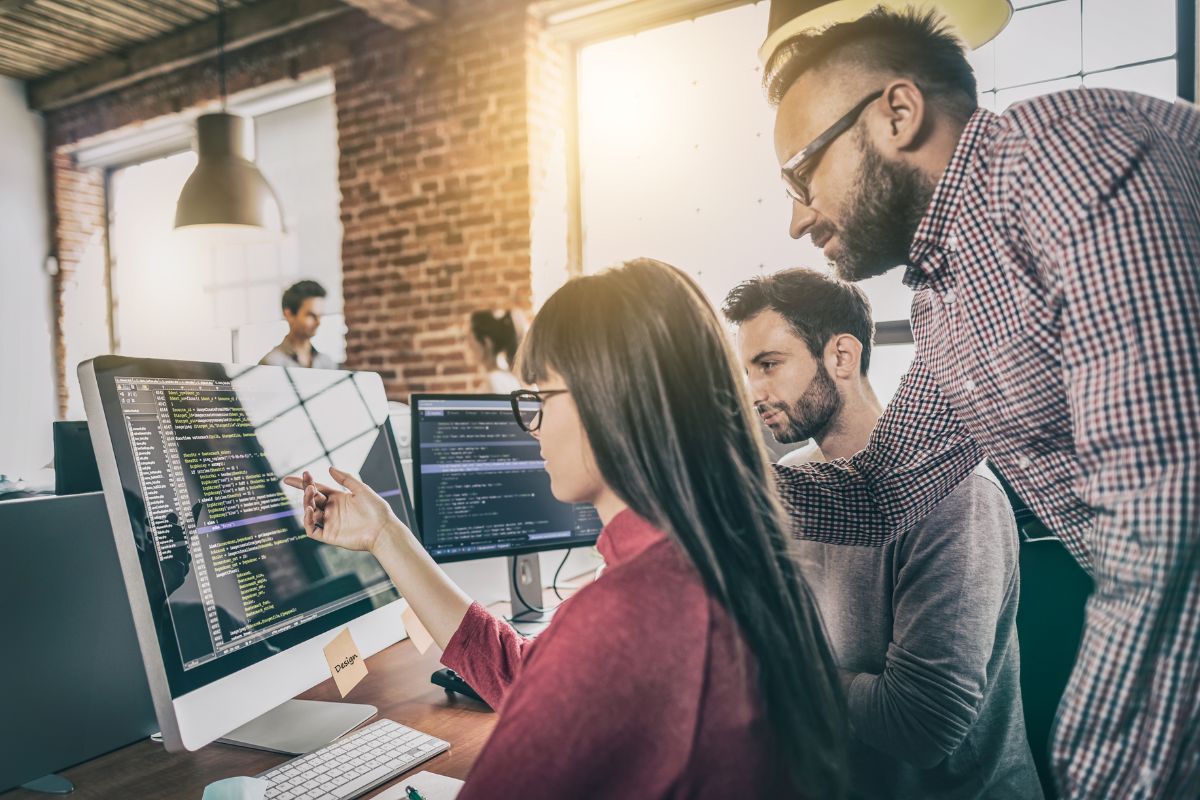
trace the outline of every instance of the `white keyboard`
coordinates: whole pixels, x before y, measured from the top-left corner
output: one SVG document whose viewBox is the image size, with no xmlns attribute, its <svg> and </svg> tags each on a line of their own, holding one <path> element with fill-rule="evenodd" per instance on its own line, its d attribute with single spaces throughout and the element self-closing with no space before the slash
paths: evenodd
<svg viewBox="0 0 1200 800">
<path fill-rule="evenodd" d="M 273 800 L 298 800 L 302 798 L 336 798 L 342 800 L 356 797 L 433 757 L 449 749 L 449 743 L 386 719 L 380 720 L 343 736 L 323 748 L 295 758 L 257 776 L 272 783 L 264 796 Z"/>
</svg>

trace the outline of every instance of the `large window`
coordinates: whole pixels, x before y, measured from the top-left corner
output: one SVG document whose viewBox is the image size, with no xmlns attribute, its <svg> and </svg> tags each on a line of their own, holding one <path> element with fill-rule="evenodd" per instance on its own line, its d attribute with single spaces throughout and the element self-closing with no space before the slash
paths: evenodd
<svg viewBox="0 0 1200 800">
<path fill-rule="evenodd" d="M 807 240 L 795 242 L 786 234 L 790 210 L 780 185 L 772 141 L 773 113 L 764 100 L 756 51 L 767 30 L 768 3 L 760 2 L 584 47 L 579 52 L 579 128 L 584 272 L 590 272 L 635 256 L 652 256 L 681 267 L 695 277 L 714 303 L 747 276 L 794 266 L 824 267 L 824 258 Z M 1176 96 L 1176 9 L 1174 0 L 1058 0 L 1051 2 L 1016 1 L 1015 17 L 995 41 L 970 56 L 980 82 L 980 104 L 997 111 L 1031 95 L 1073 86 L 1116 86 L 1165 97 Z M 901 269 L 864 283 L 878 322 L 908 321 L 911 293 L 901 284 Z M 912 345 L 879 346 L 872 360 L 872 380 L 885 403 L 912 359 Z"/>
<path fill-rule="evenodd" d="M 325 317 L 314 345 L 340 362 L 344 357 L 345 328 L 342 314 L 341 235 L 336 114 L 332 93 L 252 114 L 256 163 L 279 197 L 287 232 L 282 238 L 254 241 L 232 239 L 203 230 L 173 230 L 175 206 L 183 185 L 196 164 L 196 155 L 190 149 L 108 168 L 109 236 L 108 285 L 111 290 L 111 337 L 117 353 L 133 356 L 255 363 L 282 339 L 288 329 L 281 316 L 280 301 L 284 288 L 303 278 L 318 280 L 328 292 Z M 69 369 L 69 417 L 82 414 L 74 371 Z M 98 285 L 88 290 L 91 302 L 77 304 L 101 314 L 105 289 Z"/>
<path fill-rule="evenodd" d="M 983 106 L 1000 111 L 1015 102 L 1047 92 L 1084 86 L 1122 88 L 1172 100 L 1183 91 L 1177 84 L 1176 0 L 1051 0 L 1014 0 L 1015 14 L 1007 27 L 996 39 L 972 55 Z"/>
</svg>

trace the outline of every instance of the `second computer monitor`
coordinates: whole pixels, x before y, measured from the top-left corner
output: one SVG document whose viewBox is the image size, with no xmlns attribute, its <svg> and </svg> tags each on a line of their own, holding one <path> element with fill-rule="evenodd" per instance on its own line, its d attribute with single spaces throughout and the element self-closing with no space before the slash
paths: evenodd
<svg viewBox="0 0 1200 800">
<path fill-rule="evenodd" d="M 593 544 L 603 526 L 592 505 L 562 503 L 554 498 L 537 440 L 518 426 L 508 395 L 416 394 L 412 396 L 413 491 L 421 539 L 426 549 L 439 562 L 521 554 Z"/>
</svg>

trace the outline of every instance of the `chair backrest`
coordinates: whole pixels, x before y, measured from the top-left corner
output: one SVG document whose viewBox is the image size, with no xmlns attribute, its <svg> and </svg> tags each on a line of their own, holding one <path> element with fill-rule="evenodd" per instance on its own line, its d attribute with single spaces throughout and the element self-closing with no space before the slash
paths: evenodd
<svg viewBox="0 0 1200 800">
<path fill-rule="evenodd" d="M 1021 685 L 1025 724 L 1036 767 L 1048 800 L 1057 796 L 1053 782 L 1049 753 L 1053 726 L 1059 703 L 1073 668 L 1083 632 L 1086 602 L 1094 583 L 1056 537 L 1026 539 L 1023 535 L 1020 550 L 1020 596 L 1017 618 L 1017 626 L 1020 651 Z"/>
</svg>

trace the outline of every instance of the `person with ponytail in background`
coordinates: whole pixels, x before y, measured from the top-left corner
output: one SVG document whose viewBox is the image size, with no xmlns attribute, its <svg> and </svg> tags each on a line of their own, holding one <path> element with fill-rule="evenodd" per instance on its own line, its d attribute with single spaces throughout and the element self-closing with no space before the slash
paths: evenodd
<svg viewBox="0 0 1200 800">
<path fill-rule="evenodd" d="M 485 310 L 472 312 L 469 319 L 470 333 L 467 344 L 475 362 L 487 371 L 489 391 L 500 394 L 507 394 L 522 387 L 520 381 L 512 371 L 516 355 L 525 327 L 520 313 L 509 310 L 502 313 Z"/>
<path fill-rule="evenodd" d="M 345 472 L 329 470 L 338 486 L 314 484 L 309 475 L 287 478 L 288 485 L 305 490 L 305 530 L 318 541 L 373 553 L 443 650 L 442 662 L 464 677 L 499 714 L 499 721 L 471 771 L 459 798 L 837 798 L 845 796 L 846 713 L 834 661 L 812 596 L 790 552 L 790 526 L 775 494 L 760 429 L 725 332 L 697 285 L 680 271 L 656 260 L 640 259 L 598 274 L 572 279 L 549 299 L 532 325 L 519 358 L 520 375 L 537 389 L 512 393 L 516 418 L 538 441 L 556 499 L 594 505 L 605 525 L 597 544 L 607 563 L 602 576 L 564 602 L 543 634 L 527 640 L 456 587 L 375 492 Z"/>
</svg>

